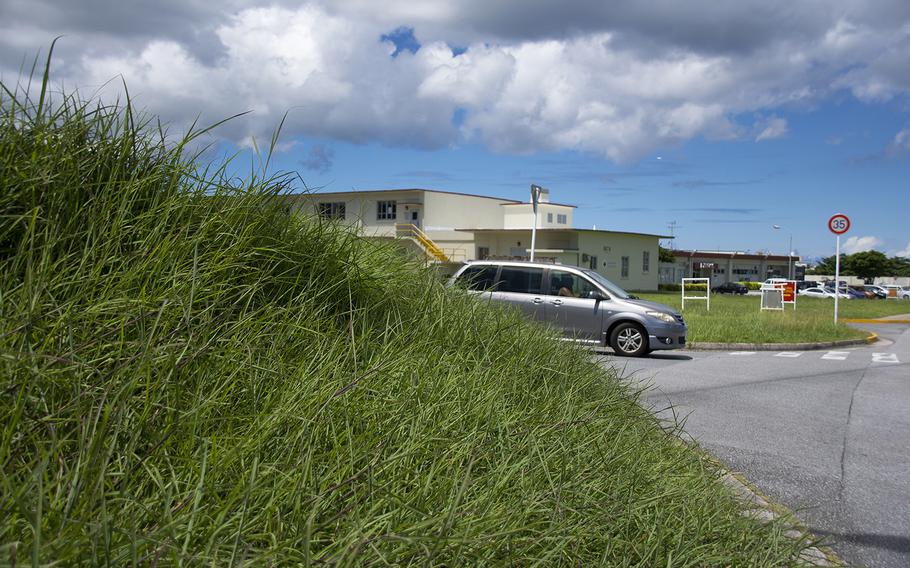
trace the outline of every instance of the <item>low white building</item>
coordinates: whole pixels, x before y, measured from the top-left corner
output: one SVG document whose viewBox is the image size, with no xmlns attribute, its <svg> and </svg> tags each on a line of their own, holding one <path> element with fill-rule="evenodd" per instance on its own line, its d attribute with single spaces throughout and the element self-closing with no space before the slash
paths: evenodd
<svg viewBox="0 0 910 568">
<path fill-rule="evenodd" d="M 798 280 L 804 279 L 805 265 L 800 262 L 800 256 L 775 255 L 768 253 L 747 253 L 735 251 L 723 251 L 673 250 L 674 263 L 660 263 L 660 284 L 679 283 L 682 278 L 710 278 L 712 286 L 730 282 L 760 282 L 773 277 L 787 277 L 790 273 Z"/>
<path fill-rule="evenodd" d="M 365 236 L 402 239 L 429 257 L 443 263 L 458 263 L 468 260 L 491 258 L 527 259 L 530 255 L 533 209 L 531 203 L 487 196 L 414 188 L 297 194 L 289 198 L 298 212 L 341 221 L 352 225 Z M 664 235 L 573 228 L 573 205 L 549 202 L 549 193 L 544 191 L 539 202 L 535 259 L 592 268 L 629 290 L 656 290 L 658 283 L 658 242 Z"/>
</svg>

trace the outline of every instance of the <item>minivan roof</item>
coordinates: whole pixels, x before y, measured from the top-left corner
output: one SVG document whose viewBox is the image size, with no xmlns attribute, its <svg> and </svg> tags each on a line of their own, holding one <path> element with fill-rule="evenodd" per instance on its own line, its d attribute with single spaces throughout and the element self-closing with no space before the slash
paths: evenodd
<svg viewBox="0 0 910 568">
<path fill-rule="evenodd" d="M 483 260 L 471 260 L 466 262 L 465 264 L 482 264 L 505 265 L 515 265 L 541 267 L 545 268 L 556 267 L 560 269 L 564 269 L 583 270 L 582 267 L 571 265 L 559 264 L 550 262 L 546 262 L 523 260 L 506 260 L 487 259 Z"/>
</svg>

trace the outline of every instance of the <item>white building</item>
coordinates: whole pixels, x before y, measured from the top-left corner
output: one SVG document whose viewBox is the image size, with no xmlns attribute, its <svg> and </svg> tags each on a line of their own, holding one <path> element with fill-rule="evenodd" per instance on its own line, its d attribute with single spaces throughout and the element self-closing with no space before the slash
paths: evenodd
<svg viewBox="0 0 910 568">
<path fill-rule="evenodd" d="M 799 256 L 773 255 L 769 253 L 746 253 L 735 251 L 705 251 L 673 250 L 674 263 L 660 263 L 660 284 L 679 283 L 683 277 L 710 278 L 712 286 L 728 282 L 740 282 L 747 281 L 760 282 L 772 277 L 787 277 L 791 273 L 798 281 L 804 277 L 805 265 L 801 263 Z"/>
<path fill-rule="evenodd" d="M 458 263 L 468 260 L 490 258 L 526 259 L 530 256 L 533 209 L 530 203 L 507 199 L 426 189 L 388 189 L 380 190 L 300 194 L 289 197 L 303 214 L 339 220 L 354 226 L 365 236 L 400 239 L 429 257 L 443 263 Z M 664 235 L 573 228 L 573 205 L 549 202 L 549 193 L 545 190 L 539 203 L 535 259 L 592 268 L 623 287 L 632 290 L 656 290 L 658 282 L 658 242 Z"/>
</svg>

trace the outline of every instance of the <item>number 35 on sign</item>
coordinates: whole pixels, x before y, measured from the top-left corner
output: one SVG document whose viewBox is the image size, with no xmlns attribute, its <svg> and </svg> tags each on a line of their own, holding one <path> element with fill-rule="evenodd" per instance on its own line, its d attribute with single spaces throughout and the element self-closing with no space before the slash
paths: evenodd
<svg viewBox="0 0 910 568">
<path fill-rule="evenodd" d="M 831 232 L 837 235 L 841 235 L 847 232 L 852 224 L 850 220 L 845 214 L 836 214 L 831 217 L 828 222 L 828 227 Z"/>
</svg>

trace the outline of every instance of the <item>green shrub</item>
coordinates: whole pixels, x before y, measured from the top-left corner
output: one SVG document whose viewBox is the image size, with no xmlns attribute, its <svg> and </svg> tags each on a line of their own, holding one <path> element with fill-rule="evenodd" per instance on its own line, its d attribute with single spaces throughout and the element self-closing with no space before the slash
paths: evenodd
<svg viewBox="0 0 910 568">
<path fill-rule="evenodd" d="M 762 283 L 760 282 L 744 281 L 739 283 L 745 286 L 750 290 L 760 290 L 762 285 Z"/>
</svg>

